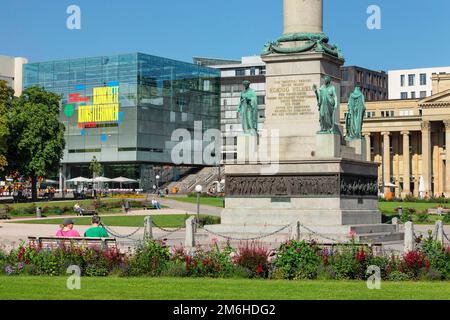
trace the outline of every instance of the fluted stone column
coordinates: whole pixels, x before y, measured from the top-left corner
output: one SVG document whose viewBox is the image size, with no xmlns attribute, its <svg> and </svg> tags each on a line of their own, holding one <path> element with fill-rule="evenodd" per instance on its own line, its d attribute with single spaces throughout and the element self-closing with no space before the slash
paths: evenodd
<svg viewBox="0 0 450 320">
<path fill-rule="evenodd" d="M 407 196 L 411 194 L 410 185 L 410 178 L 411 174 L 410 165 L 410 150 L 409 146 L 410 142 L 410 132 L 408 131 L 404 131 L 400 133 L 403 135 L 403 191 L 402 196 Z"/>
<path fill-rule="evenodd" d="M 425 191 L 425 196 L 428 192 L 428 196 L 432 197 L 431 190 L 431 168 L 432 170 L 431 163 L 431 132 L 430 134 L 431 125 L 430 121 L 423 121 L 422 124 L 422 175 L 424 179 Z"/>
<path fill-rule="evenodd" d="M 445 169 L 445 186 L 444 188 L 446 197 L 450 197 L 450 120 L 446 120 L 444 121 L 445 129 L 445 139 L 446 137 L 445 145 L 446 143 L 445 158 L 446 162 Z"/>
<path fill-rule="evenodd" d="M 390 149 L 390 132 L 382 132 L 383 140 L 383 164 L 384 162 L 383 170 L 384 170 L 383 174 L 383 178 L 384 184 L 390 183 L 391 181 L 391 173 L 390 166 L 391 168 Z M 390 187 L 385 187 L 384 193 L 385 192 L 390 191 Z"/>
<path fill-rule="evenodd" d="M 371 138 L 370 133 L 365 133 L 364 135 L 366 143 L 366 159 L 367 161 L 371 161 Z"/>
<path fill-rule="evenodd" d="M 295 33 L 323 33 L 323 0 L 284 0 L 284 34 Z"/>
</svg>

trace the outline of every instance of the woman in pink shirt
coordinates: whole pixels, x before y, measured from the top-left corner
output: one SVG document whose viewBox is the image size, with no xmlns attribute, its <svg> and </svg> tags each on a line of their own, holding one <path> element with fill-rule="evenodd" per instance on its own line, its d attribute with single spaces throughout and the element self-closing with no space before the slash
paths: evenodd
<svg viewBox="0 0 450 320">
<path fill-rule="evenodd" d="M 74 225 L 74 221 L 71 219 L 65 219 L 63 223 L 63 225 L 61 229 L 57 231 L 56 236 L 59 237 L 81 237 L 78 231 L 77 231 L 73 229 Z"/>
</svg>

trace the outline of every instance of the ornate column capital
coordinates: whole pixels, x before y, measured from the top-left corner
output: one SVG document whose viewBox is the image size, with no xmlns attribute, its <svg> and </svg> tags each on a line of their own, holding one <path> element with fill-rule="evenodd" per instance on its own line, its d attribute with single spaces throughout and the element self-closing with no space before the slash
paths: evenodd
<svg viewBox="0 0 450 320">
<path fill-rule="evenodd" d="M 371 133 L 370 132 L 366 132 L 361 134 L 365 137 L 366 137 L 366 138 L 371 136 Z"/>
<path fill-rule="evenodd" d="M 424 121 L 421 123 L 422 131 L 430 131 L 431 127 L 431 122 L 429 121 Z"/>
<path fill-rule="evenodd" d="M 381 132 L 381 135 L 384 136 L 390 136 L 391 134 L 391 132 L 387 131 L 383 132 Z"/>
<path fill-rule="evenodd" d="M 410 135 L 410 131 L 401 131 L 401 135 Z"/>
<path fill-rule="evenodd" d="M 444 125 L 446 130 L 450 130 L 450 119 L 446 120 L 443 120 Z"/>
</svg>

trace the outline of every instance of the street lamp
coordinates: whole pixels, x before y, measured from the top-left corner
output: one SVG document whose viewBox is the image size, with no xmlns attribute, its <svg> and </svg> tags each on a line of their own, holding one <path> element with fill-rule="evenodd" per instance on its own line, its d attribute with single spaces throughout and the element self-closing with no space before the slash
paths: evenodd
<svg viewBox="0 0 450 320">
<path fill-rule="evenodd" d="M 156 175 L 155 179 L 156 177 L 156 187 L 157 193 L 159 196 L 159 182 L 160 176 L 158 175 Z"/>
<path fill-rule="evenodd" d="M 197 193 L 197 223 L 199 223 L 200 219 L 199 221 L 200 205 L 200 195 L 202 191 L 202 189 L 203 189 L 201 185 L 197 185 L 195 188 L 195 190 Z"/>
</svg>

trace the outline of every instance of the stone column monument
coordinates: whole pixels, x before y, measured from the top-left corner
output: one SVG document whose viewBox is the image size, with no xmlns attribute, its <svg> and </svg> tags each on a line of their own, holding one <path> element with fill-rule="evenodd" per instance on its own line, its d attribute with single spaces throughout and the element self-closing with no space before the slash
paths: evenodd
<svg viewBox="0 0 450 320">
<path fill-rule="evenodd" d="M 212 231 L 231 236 L 263 235 L 277 230 L 281 227 L 299 222 L 327 238 L 318 236 L 317 240 L 330 242 L 328 238 L 346 240 L 350 231 L 355 232 L 360 239 L 378 239 L 382 235 L 386 236 L 383 240 L 394 240 L 402 236 L 392 232 L 392 226 L 381 224 L 381 214 L 378 210 L 378 192 L 377 165 L 366 161 L 365 147 L 357 145 L 364 139 L 348 141 L 343 137 L 343 129 L 339 124 L 340 86 L 340 68 L 344 62 L 343 55 L 337 46 L 330 43 L 329 38 L 323 33 L 323 0 L 284 0 L 284 32 L 277 40 L 266 44 L 263 50 L 262 57 L 266 64 L 266 117 L 264 128 L 254 139 L 256 154 L 248 155 L 248 138 L 238 138 L 238 163 L 225 163 L 226 185 L 225 209 L 222 214 L 222 224 L 209 227 Z M 272 165 L 272 170 L 266 170 L 268 163 Z M 277 233 L 275 239 L 284 239 Z M 290 231 L 285 230 L 287 238 Z"/>
</svg>

